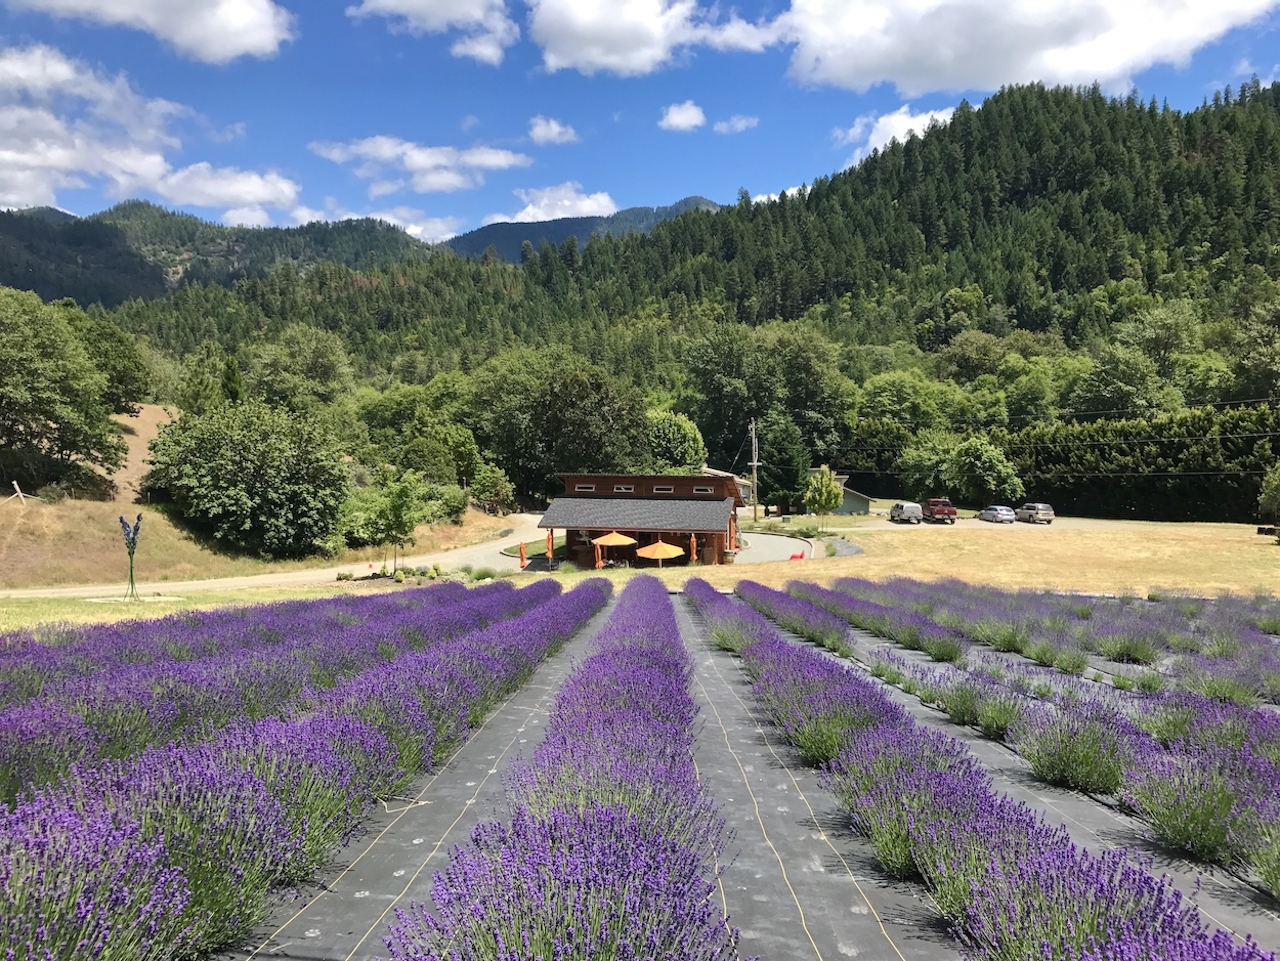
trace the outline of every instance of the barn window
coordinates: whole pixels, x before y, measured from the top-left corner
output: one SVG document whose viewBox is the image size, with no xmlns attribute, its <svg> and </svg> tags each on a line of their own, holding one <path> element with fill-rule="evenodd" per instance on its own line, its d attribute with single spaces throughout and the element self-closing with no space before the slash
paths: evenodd
<svg viewBox="0 0 1280 961">
<path fill-rule="evenodd" d="M 634 485 L 614 485 L 614 493 L 630 493 L 634 492 Z"/>
<path fill-rule="evenodd" d="M 663 486 L 655 486 L 652 491 L 656 494 L 660 493 L 667 494 L 674 493 L 674 486 L 668 485 Z"/>
<path fill-rule="evenodd" d="M 714 488 L 709 486 L 695 486 L 692 491 L 696 494 L 710 494 L 714 493 Z"/>
<path fill-rule="evenodd" d="M 579 484 L 575 486 L 575 492 L 594 492 L 595 488 L 595 484 Z"/>
</svg>

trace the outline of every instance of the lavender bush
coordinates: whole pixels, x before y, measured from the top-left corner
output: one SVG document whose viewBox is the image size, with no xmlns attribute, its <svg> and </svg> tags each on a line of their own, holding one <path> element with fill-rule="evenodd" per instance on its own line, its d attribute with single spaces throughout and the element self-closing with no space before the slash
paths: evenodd
<svg viewBox="0 0 1280 961">
<path fill-rule="evenodd" d="M 389 733 L 341 710 L 342 694 L 336 687 L 296 706 L 291 716 L 235 723 L 185 744 L 156 745 L 130 757 L 73 764 L 63 777 L 0 811 L 0 939 L 12 957 L 75 961 L 88 957 L 166 959 L 206 951 L 238 937 L 263 916 L 271 888 L 305 877 L 356 831 L 372 803 L 406 775 L 406 759 L 427 767 L 431 757 L 401 758 Z M 512 687 L 605 603 L 611 589 L 607 581 L 593 580 L 560 597 L 544 589 L 527 598 L 542 601 L 512 620 L 498 621 L 430 649 L 398 658 L 401 693 L 421 706 L 414 718 L 453 717 L 458 711 L 459 677 L 476 681 L 475 694 L 486 702 Z M 509 588 L 490 597 L 491 610 L 509 610 Z M 425 729 L 414 734 L 432 745 L 440 740 Z M 474 611 L 469 616 L 479 625 L 493 618 Z M 441 610 L 435 620 L 450 620 Z"/>
<path fill-rule="evenodd" d="M 863 728 L 826 767 L 825 782 L 845 804 L 858 831 L 867 837 L 887 870 L 899 876 L 921 876 L 971 955 L 984 961 L 1019 961 L 1026 958 L 1070 958 L 1076 961 L 1117 961 L 1143 958 L 1254 961 L 1270 957 L 1250 942 L 1239 945 L 1226 932 L 1210 932 L 1199 920 L 1197 912 L 1165 878 L 1156 878 L 1128 861 L 1123 852 L 1091 853 L 1073 846 L 1063 828 L 1051 826 L 1026 806 L 992 790 L 988 776 L 962 745 L 938 733 L 922 731 L 887 701 L 882 721 Z M 822 698 L 824 678 L 832 691 L 848 691 L 861 710 L 871 697 L 883 695 L 868 681 L 811 650 L 791 646 L 775 635 L 745 648 L 742 655 L 757 679 L 760 701 L 774 713 L 778 704 L 821 705 L 836 713 L 840 707 Z M 1074 725 L 1090 721 L 1091 707 L 1101 716 L 1110 704 L 1067 700 L 1016 725 L 1051 757 Z M 1119 735 L 1112 744 L 1098 731 L 1090 731 L 1088 756 L 1103 759 L 1108 773 L 1115 770 L 1111 760 L 1150 742 L 1121 716 L 1114 716 Z M 803 696 L 778 697 L 790 689 Z"/>
<path fill-rule="evenodd" d="M 724 847 L 724 824 L 698 782 L 691 752 L 696 707 L 690 695 L 691 664 L 682 646 L 666 588 L 653 577 L 631 580 L 589 655 L 558 696 L 544 743 L 506 778 L 512 814 L 509 822 L 482 823 L 433 882 L 434 913 L 419 905 L 397 912 L 397 921 L 384 939 L 395 961 L 467 961 L 483 959 L 699 959 L 731 961 L 737 957 L 737 933 L 729 928 L 714 901 L 715 860 Z"/>
</svg>

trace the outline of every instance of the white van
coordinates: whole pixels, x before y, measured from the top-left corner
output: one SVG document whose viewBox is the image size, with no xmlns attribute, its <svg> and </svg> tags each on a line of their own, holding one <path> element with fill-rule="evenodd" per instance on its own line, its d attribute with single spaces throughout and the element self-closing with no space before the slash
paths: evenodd
<svg viewBox="0 0 1280 961">
<path fill-rule="evenodd" d="M 891 507 L 889 513 L 889 520 L 898 523 L 908 523 L 917 524 L 921 523 L 923 516 L 921 505 L 913 502 L 896 502 Z"/>
</svg>

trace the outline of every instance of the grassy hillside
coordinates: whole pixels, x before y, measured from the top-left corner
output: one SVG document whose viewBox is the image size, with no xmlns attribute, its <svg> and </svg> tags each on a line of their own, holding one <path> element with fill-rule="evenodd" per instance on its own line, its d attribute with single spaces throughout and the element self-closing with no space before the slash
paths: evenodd
<svg viewBox="0 0 1280 961">
<path fill-rule="evenodd" d="M 349 551 L 335 557 L 317 557 L 299 561 L 275 562 L 223 553 L 171 522 L 161 511 L 142 504 L 69 500 L 53 505 L 29 498 L 24 506 L 14 499 L 0 504 L 0 590 L 119 583 L 124 587 L 128 578 L 128 562 L 117 517 L 123 513 L 131 522 L 139 510 L 144 518 L 136 556 L 136 577 L 141 582 L 211 579 L 361 563 L 381 565 L 385 553 L 379 548 Z M 427 553 L 487 541 L 511 524 L 506 520 L 471 510 L 461 525 L 421 526 L 412 553 Z"/>
</svg>

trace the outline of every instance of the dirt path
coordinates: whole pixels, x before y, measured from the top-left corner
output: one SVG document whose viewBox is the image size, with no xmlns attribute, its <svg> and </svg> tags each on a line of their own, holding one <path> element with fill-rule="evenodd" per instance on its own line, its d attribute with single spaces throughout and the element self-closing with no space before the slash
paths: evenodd
<svg viewBox="0 0 1280 961">
<path fill-rule="evenodd" d="M 181 595 L 187 592 L 309 585 L 335 582 L 339 573 L 347 572 L 358 578 L 371 573 L 372 563 L 365 562 L 321 568 L 200 580 L 139 582 L 137 586 L 141 594 Z M 482 544 L 445 551 L 403 557 L 399 566 L 421 567 L 439 563 L 443 569 L 456 569 L 466 565 L 491 567 L 496 570 L 518 570 L 518 560 L 501 555 L 502 548 L 537 538 L 541 532 L 536 528 L 541 515 L 520 514 L 509 517 L 513 532 L 507 537 Z M 118 583 L 85 586 L 8 590 L 0 592 L 0 599 L 75 597 L 111 597 L 119 595 L 121 589 Z"/>
<path fill-rule="evenodd" d="M 711 649 L 701 620 L 683 599 L 676 606 L 677 620 L 695 665 L 694 694 L 700 705 L 702 727 L 695 746 L 695 757 L 702 782 L 721 805 L 722 813 L 736 836 L 729 852 L 737 855 L 724 868 L 720 893 L 730 923 L 741 930 L 740 955 L 794 961 L 830 961 L 850 957 L 880 961 L 960 958 L 945 924 L 920 887 L 893 881 L 881 873 L 867 845 L 851 833 L 831 796 L 817 786 L 813 772 L 802 766 L 789 748 L 776 741 L 766 721 L 753 710 L 749 685 L 734 657 Z"/>
<path fill-rule="evenodd" d="M 463 842 L 480 821 L 506 817 L 502 776 L 517 755 L 529 756 L 543 738 L 544 726 L 557 693 L 615 607 L 613 599 L 568 644 L 542 664 L 528 683 L 493 711 L 469 739 L 435 774 L 421 778 L 373 819 L 368 835 L 340 853 L 329 875 L 295 901 L 283 905 L 243 949 L 215 954 L 220 961 L 282 958 L 297 961 L 368 961 L 388 954 L 381 936 L 395 920 L 395 908 L 408 909 L 413 902 L 429 903 L 434 872 L 446 868 L 452 847 Z"/>
</svg>

